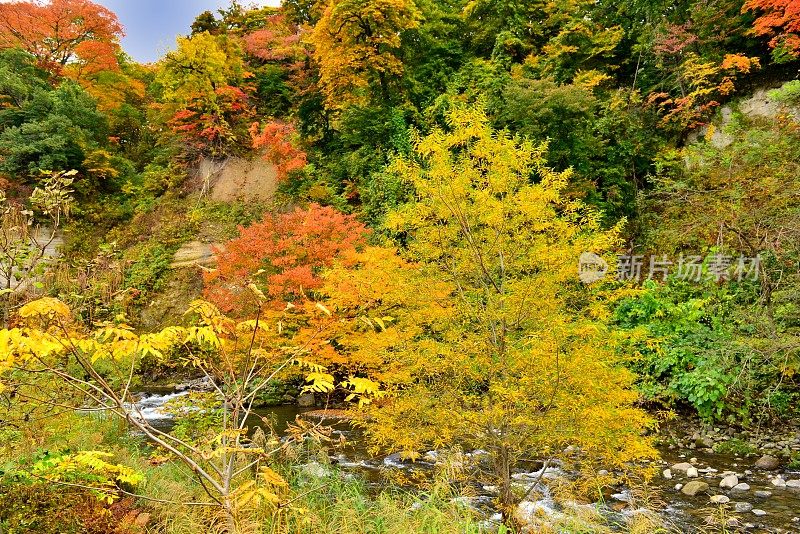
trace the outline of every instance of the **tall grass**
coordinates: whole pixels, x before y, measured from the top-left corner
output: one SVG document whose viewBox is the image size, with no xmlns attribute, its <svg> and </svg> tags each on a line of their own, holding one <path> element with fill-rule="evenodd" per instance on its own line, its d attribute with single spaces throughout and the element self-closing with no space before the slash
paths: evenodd
<svg viewBox="0 0 800 534">
<path fill-rule="evenodd" d="M 425 490 L 408 491 L 392 484 L 371 485 L 362 478 L 329 466 L 323 466 L 324 476 L 313 476 L 299 464 L 302 457 L 313 460 L 312 450 L 286 460 L 284 466 L 275 466 L 291 483 L 293 499 L 288 505 L 277 509 L 265 506 L 242 514 L 240 528 L 242 534 L 474 534 L 486 532 L 511 533 L 505 527 L 489 524 L 482 516 L 458 499 L 445 472 Z M 46 450 L 50 452 L 96 449 L 114 453 L 117 461 L 133 468 L 145 475 L 147 481 L 135 490 L 144 497 L 131 502 L 137 512 L 149 514 L 149 520 L 142 532 L 164 534 L 223 534 L 227 530 L 217 508 L 205 506 L 187 506 L 187 502 L 205 502 L 209 500 L 190 472 L 183 464 L 153 455 L 154 451 L 116 420 L 101 417 L 65 414 L 28 427 L 24 432 L 5 432 L 7 440 L 0 447 L 0 471 L 27 461 Z M 553 518 L 542 517 L 542 523 L 532 531 L 574 533 L 630 532 L 634 533 L 671 532 L 655 514 L 638 514 L 610 529 L 599 512 L 588 507 L 575 507 L 553 523 Z M 327 455 L 316 451 L 317 460 L 326 461 Z"/>
<path fill-rule="evenodd" d="M 325 534 L 341 533 L 345 534 L 434 533 L 476 533 L 481 531 L 479 519 L 473 511 L 452 501 L 452 495 L 447 487 L 439 486 L 426 493 L 413 493 L 392 487 L 371 491 L 363 480 L 334 471 L 323 480 L 297 484 L 302 496 L 295 504 L 295 509 L 271 519 L 265 531 L 272 533 L 283 532 Z"/>
</svg>

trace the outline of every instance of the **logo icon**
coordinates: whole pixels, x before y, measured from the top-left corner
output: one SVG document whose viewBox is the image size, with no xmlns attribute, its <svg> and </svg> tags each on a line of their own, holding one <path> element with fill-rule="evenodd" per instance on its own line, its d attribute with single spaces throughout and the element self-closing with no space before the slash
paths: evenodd
<svg viewBox="0 0 800 534">
<path fill-rule="evenodd" d="M 608 273 L 608 264 L 603 258 L 592 252 L 585 252 L 580 255 L 578 269 L 579 278 L 583 283 L 588 284 L 601 280 Z"/>
</svg>

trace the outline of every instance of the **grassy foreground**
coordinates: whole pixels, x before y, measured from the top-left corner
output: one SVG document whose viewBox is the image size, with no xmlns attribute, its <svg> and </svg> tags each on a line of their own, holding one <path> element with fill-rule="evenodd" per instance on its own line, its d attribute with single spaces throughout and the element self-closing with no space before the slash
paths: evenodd
<svg viewBox="0 0 800 534">
<path fill-rule="evenodd" d="M 225 532 L 224 519 L 212 508 L 187 504 L 208 500 L 184 466 L 153 454 L 152 450 L 117 421 L 94 416 L 61 415 L 34 419 L 21 430 L 8 427 L 0 431 L 0 530 L 3 534 L 189 534 Z M 357 476 L 324 465 L 323 473 L 311 474 L 303 468 L 303 454 L 309 462 L 320 454 L 303 449 L 280 469 L 290 482 L 294 497 L 287 507 L 276 510 L 271 507 L 257 508 L 241 519 L 241 532 L 266 533 L 350 534 L 383 533 L 448 533 L 511 532 L 499 525 L 492 525 L 460 500 L 446 481 L 433 482 L 427 489 L 412 492 L 388 483 L 379 488 L 373 487 Z M 124 496 L 110 505 L 85 489 L 22 478 L 18 473 L 37 462 L 72 451 L 89 449 L 111 452 L 116 461 L 133 468 L 145 476 L 145 482 L 134 490 L 143 497 Z M 543 523 L 530 532 L 608 532 L 597 512 L 584 506 L 551 525 Z M 649 516 L 642 515 L 615 529 L 634 533 L 667 532 Z"/>
</svg>

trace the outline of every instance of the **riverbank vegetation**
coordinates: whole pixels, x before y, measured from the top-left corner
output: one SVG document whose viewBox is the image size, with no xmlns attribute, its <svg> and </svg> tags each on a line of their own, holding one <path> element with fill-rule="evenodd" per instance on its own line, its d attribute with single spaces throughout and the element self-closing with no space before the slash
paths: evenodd
<svg viewBox="0 0 800 534">
<path fill-rule="evenodd" d="M 123 29 L 115 13 L 90 0 L 0 2 L 0 269 L 3 328 L 0 333 L 0 532 L 427 532 L 668 531 L 653 485 L 664 423 L 689 417 L 732 438 L 716 442 L 698 431 L 694 446 L 740 456 L 757 452 L 743 433 L 752 428 L 793 428 L 800 394 L 799 172 L 798 9 L 794 2 L 726 0 L 595 2 L 285 0 L 280 7 L 232 5 L 198 14 L 190 30 L 157 62 L 140 65 L 121 48 Z M 349 438 L 386 469 L 341 467 Z M 268 407 L 298 404 L 331 416 L 272 419 Z M 774 445 L 777 466 L 797 465 L 800 438 Z M 143 403 L 157 385 L 174 397 L 152 410 Z"/>
</svg>

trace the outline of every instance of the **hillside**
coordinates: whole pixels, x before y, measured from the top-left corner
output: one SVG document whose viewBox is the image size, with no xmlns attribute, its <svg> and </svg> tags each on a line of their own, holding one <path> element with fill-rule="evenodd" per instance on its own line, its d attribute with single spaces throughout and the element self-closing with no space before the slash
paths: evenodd
<svg viewBox="0 0 800 534">
<path fill-rule="evenodd" d="M 461 0 L 284 0 L 280 8 L 241 4 L 200 13 L 158 62 L 139 64 L 120 45 L 126 28 L 102 0 L 0 2 L 0 273 L 4 328 L 0 335 L 0 533 L 273 532 L 789 532 L 797 528 L 800 491 L 800 5 L 796 0 L 569 1 Z"/>
</svg>

